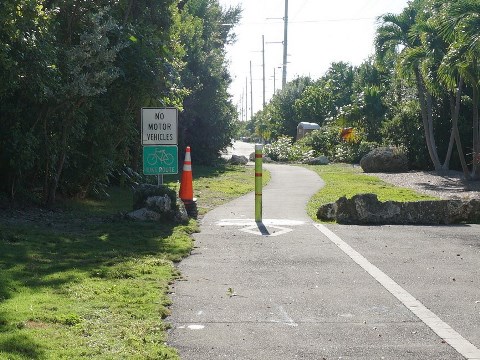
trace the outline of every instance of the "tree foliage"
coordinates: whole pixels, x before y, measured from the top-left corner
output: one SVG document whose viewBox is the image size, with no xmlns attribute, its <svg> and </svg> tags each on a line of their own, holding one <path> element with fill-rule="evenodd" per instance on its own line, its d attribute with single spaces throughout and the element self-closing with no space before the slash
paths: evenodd
<svg viewBox="0 0 480 360">
<path fill-rule="evenodd" d="M 227 91 L 230 80 L 225 61 L 225 45 L 233 40 L 232 27 L 239 20 L 240 8 L 222 9 L 216 0 L 159 0 L 154 2 L 143 0 L 98 1 L 66 0 L 5 0 L 0 3 L 0 138 L 0 190 L 12 198 L 19 192 L 36 194 L 47 205 L 53 205 L 58 191 L 69 196 L 99 192 L 117 174 L 125 174 L 125 167 L 140 171 L 141 156 L 140 131 L 140 107 L 174 106 L 183 111 L 180 124 L 180 144 L 202 149 L 202 160 L 211 161 L 228 144 L 235 125 L 236 115 Z"/>
<path fill-rule="evenodd" d="M 413 167 L 426 169 L 445 170 L 451 167 L 463 170 L 466 178 L 480 178 L 480 144 L 479 103 L 480 69 L 478 61 L 480 49 L 480 13 L 479 2 L 475 0 L 411 0 L 400 14 L 385 14 L 380 17 L 375 42 L 375 54 L 356 68 L 342 62 L 332 64 L 329 70 L 319 79 L 296 79 L 275 95 L 267 106 L 252 119 L 257 136 L 262 131 L 266 139 L 274 140 L 283 135 L 294 136 L 295 125 L 303 121 L 314 122 L 322 126 L 322 131 L 314 136 L 310 144 L 334 158 L 338 146 L 346 147 L 354 145 L 339 142 L 338 129 L 353 127 L 360 136 L 360 143 L 364 142 L 366 148 L 375 143 L 400 147 L 407 153 Z"/>
</svg>

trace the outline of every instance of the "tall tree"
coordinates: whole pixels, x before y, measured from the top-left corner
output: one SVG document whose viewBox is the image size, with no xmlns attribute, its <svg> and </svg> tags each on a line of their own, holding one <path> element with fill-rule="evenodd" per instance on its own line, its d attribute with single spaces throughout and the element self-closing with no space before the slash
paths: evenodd
<svg viewBox="0 0 480 360">
<path fill-rule="evenodd" d="M 383 15 L 380 19 L 382 24 L 377 31 L 375 42 L 377 53 L 381 58 L 390 53 L 400 51 L 397 63 L 399 71 L 407 77 L 411 73 L 414 77 L 418 95 L 422 118 L 425 139 L 430 158 L 434 166 L 435 170 L 440 170 L 441 166 L 435 141 L 433 125 L 432 95 L 428 90 L 421 72 L 421 63 L 425 56 L 425 50 L 422 45 L 419 32 L 416 26 L 419 16 L 418 14 L 422 12 L 423 0 L 416 0 L 409 3 L 407 7 L 399 15 L 391 14 Z"/>
<path fill-rule="evenodd" d="M 480 80 L 480 65 L 478 61 L 480 54 L 480 2 L 472 0 L 460 0 L 444 5 L 443 10 L 440 14 L 439 23 L 440 30 L 443 36 L 450 42 L 450 46 L 442 64 L 440 70 L 444 81 L 451 87 L 457 85 L 457 98 L 461 93 L 463 80 L 472 88 L 472 103 L 473 109 L 472 132 L 473 136 L 472 167 L 472 176 L 476 179 L 480 179 L 480 145 L 479 102 Z"/>
<path fill-rule="evenodd" d="M 268 128 L 272 139 L 276 139 L 283 135 L 295 137 L 299 120 L 295 103 L 302 95 L 307 88 L 312 84 L 312 80 L 308 77 L 299 77 L 287 83 L 285 87 L 274 95 L 271 101 L 267 119 L 268 123 Z"/>
<path fill-rule="evenodd" d="M 228 87 L 231 82 L 226 59 L 226 45 L 233 41 L 230 31 L 239 20 L 240 8 L 222 9 L 217 0 L 189 0 L 184 2 L 182 9 L 182 19 L 181 40 L 185 44 L 186 56 L 186 66 L 180 75 L 184 86 L 189 89 L 189 93 L 184 102 L 184 109 L 180 117 L 180 123 L 181 145 L 188 145 L 192 147 L 192 157 L 195 162 L 202 163 L 210 163 L 218 157 L 220 151 L 230 144 L 235 132 L 235 124 L 238 115 L 228 93 Z"/>
<path fill-rule="evenodd" d="M 0 187 L 14 197 L 16 188 L 31 189 L 42 185 L 44 189 L 44 202 L 51 207 L 58 189 L 70 192 L 86 192 L 98 178 L 104 183 L 115 167 L 129 162 L 129 155 L 125 151 L 132 142 L 138 143 L 137 117 L 141 106 L 173 104 L 178 92 L 171 89 L 179 89 L 178 70 L 181 65 L 178 49 L 180 43 L 171 32 L 178 0 L 140 1 L 122 0 L 114 3 L 107 1 L 86 2 L 79 0 L 5 0 L 0 5 L 0 79 Z"/>
</svg>

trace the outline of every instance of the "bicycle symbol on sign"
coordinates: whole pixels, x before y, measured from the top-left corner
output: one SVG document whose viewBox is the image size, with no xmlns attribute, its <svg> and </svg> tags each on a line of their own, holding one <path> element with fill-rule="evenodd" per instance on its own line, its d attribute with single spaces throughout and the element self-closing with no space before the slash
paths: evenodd
<svg viewBox="0 0 480 360">
<path fill-rule="evenodd" d="M 168 166 L 173 164 L 174 160 L 174 159 L 173 155 L 166 152 L 165 149 L 161 150 L 159 149 L 155 149 L 154 153 L 152 153 L 148 155 L 146 160 L 148 164 L 148 165 L 152 166 L 157 165 L 157 162 L 161 162 L 160 163 Z"/>
</svg>

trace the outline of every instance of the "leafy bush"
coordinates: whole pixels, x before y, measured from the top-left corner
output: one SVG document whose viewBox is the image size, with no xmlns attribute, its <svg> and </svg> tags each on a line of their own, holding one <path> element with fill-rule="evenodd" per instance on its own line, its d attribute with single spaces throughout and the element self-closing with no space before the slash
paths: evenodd
<svg viewBox="0 0 480 360">
<path fill-rule="evenodd" d="M 419 110 L 414 102 L 410 102 L 405 104 L 400 108 L 398 113 L 390 119 L 384 121 L 380 130 L 385 143 L 390 146 L 403 147 L 408 150 L 406 152 L 411 168 L 425 169 L 429 167 L 431 163 L 423 136 L 417 136 L 423 132 Z"/>
<path fill-rule="evenodd" d="M 301 142 L 293 143 L 293 138 L 288 136 L 283 135 L 278 138 L 278 140 L 270 144 L 267 144 L 264 148 L 264 152 L 265 156 L 269 157 L 273 160 L 278 161 L 283 161 L 302 162 L 312 157 L 313 157 L 314 151 L 308 146 Z"/>
<path fill-rule="evenodd" d="M 379 146 L 379 144 L 375 142 L 361 141 L 357 143 L 347 142 L 343 142 L 336 146 L 336 151 L 334 156 L 331 160 L 336 162 L 355 163 L 359 163 L 362 157 L 375 148 Z"/>
<path fill-rule="evenodd" d="M 315 154 L 315 156 L 324 155 L 331 159 L 335 158 L 334 157 L 335 152 L 335 148 L 339 143 L 340 145 L 339 128 L 330 126 L 322 126 L 319 130 L 315 130 L 307 135 L 306 137 L 301 140 L 305 145 L 312 148 Z"/>
<path fill-rule="evenodd" d="M 366 142 L 364 134 L 360 131 L 355 131 L 355 135 L 351 141 L 344 141 L 341 137 L 341 127 L 338 126 L 326 125 L 312 132 L 300 141 L 306 146 L 312 148 L 316 156 L 323 155 L 327 156 L 330 160 L 335 162 L 358 163 L 363 156 L 379 145 L 374 142 Z"/>
</svg>

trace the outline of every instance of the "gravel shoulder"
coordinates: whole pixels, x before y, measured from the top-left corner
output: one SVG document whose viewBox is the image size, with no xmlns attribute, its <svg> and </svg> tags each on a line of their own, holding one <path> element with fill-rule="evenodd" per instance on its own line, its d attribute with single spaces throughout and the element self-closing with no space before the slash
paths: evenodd
<svg viewBox="0 0 480 360">
<path fill-rule="evenodd" d="M 476 199 L 480 199 L 480 181 L 465 181 L 461 172 L 449 170 L 451 171 L 445 171 L 440 174 L 435 172 L 417 171 L 412 171 L 404 173 L 376 173 L 368 174 L 379 178 L 388 183 L 402 187 L 413 189 L 418 192 L 444 199 L 458 199 L 463 200 Z"/>
</svg>

